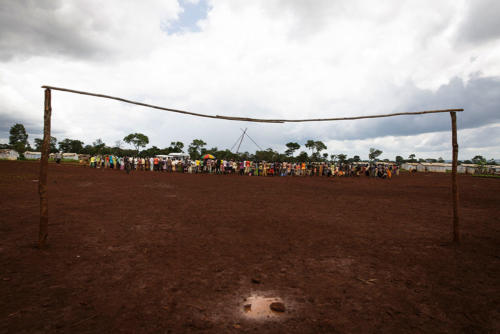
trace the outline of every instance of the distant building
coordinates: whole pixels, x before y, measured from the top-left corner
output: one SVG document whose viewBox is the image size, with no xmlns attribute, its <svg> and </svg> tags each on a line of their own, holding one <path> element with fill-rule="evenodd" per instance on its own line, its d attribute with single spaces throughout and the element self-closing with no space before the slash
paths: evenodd
<svg viewBox="0 0 500 334">
<path fill-rule="evenodd" d="M 167 155 L 157 155 L 155 156 L 159 158 L 163 158 L 167 159 L 169 158 L 172 160 L 186 160 L 190 158 L 189 154 L 183 153 L 171 153 Z"/>
<path fill-rule="evenodd" d="M 78 154 L 74 153 L 62 153 L 62 159 L 68 160 L 72 160 L 79 161 L 79 157 Z"/>
<path fill-rule="evenodd" d="M 78 154 L 78 159 L 81 161 L 89 161 L 90 157 L 91 157 L 90 154 Z"/>
<path fill-rule="evenodd" d="M 474 174 L 479 173 L 479 168 L 480 166 L 476 164 L 461 164 L 459 167 L 461 173 L 473 175 Z"/>
<path fill-rule="evenodd" d="M 492 174 L 500 174 L 500 165 L 488 165 L 484 167 L 487 169 L 487 173 Z"/>
<path fill-rule="evenodd" d="M 418 163 L 414 163 L 406 162 L 401 165 L 402 170 L 403 169 L 409 171 L 416 171 Z"/>
<path fill-rule="evenodd" d="M 19 153 L 16 151 L 12 149 L 0 149 L 0 159 L 13 160 L 17 160 L 19 156 Z"/>
<path fill-rule="evenodd" d="M 33 152 L 27 151 L 25 152 L 24 153 L 24 157 L 27 159 L 41 159 L 41 152 Z"/>
<path fill-rule="evenodd" d="M 417 165 L 417 170 L 420 171 L 419 168 L 420 166 L 420 169 L 424 169 L 421 171 L 428 172 L 434 172 L 445 173 L 452 170 L 452 164 L 448 163 L 419 163 L 418 167 Z"/>
</svg>

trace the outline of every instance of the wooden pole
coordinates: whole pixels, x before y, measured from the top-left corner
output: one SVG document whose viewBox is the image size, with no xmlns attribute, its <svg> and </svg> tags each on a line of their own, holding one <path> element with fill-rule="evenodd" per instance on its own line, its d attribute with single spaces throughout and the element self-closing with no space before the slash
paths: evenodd
<svg viewBox="0 0 500 334">
<path fill-rule="evenodd" d="M 418 115 L 435 113 L 452 112 L 462 112 L 463 109 L 430 110 L 414 112 L 403 112 L 387 114 L 346 117 L 324 118 L 302 119 L 260 119 L 244 117 L 238 117 L 218 115 L 211 115 L 196 113 L 175 109 L 162 107 L 112 96 L 108 95 L 87 92 L 64 88 L 43 85 L 42 88 L 66 92 L 91 96 L 105 98 L 146 107 L 167 111 L 201 117 L 216 119 L 251 122 L 274 123 L 297 122 L 308 122 L 331 121 L 338 121 L 363 119 L 382 118 L 386 117 L 399 116 Z"/>
<path fill-rule="evenodd" d="M 48 160 L 50 151 L 51 127 L 51 90 L 47 88 L 45 91 L 44 114 L 44 132 L 40 164 L 39 188 L 40 208 L 39 241 L 38 239 L 39 248 L 45 248 L 48 234 L 48 209 L 47 186 L 47 180 Z"/>
<path fill-rule="evenodd" d="M 247 130 L 247 128 L 246 128 L 243 133 L 241 137 L 241 139 L 239 143 L 238 147 L 236 151 L 236 154 L 238 154 L 239 150 L 245 135 Z"/>
<path fill-rule="evenodd" d="M 453 212 L 453 242 L 457 244 L 460 242 L 459 220 L 458 203 L 459 199 L 457 181 L 457 174 L 458 152 L 457 134 L 456 117 L 456 112 L 450 112 L 452 125 L 452 190 Z"/>
</svg>

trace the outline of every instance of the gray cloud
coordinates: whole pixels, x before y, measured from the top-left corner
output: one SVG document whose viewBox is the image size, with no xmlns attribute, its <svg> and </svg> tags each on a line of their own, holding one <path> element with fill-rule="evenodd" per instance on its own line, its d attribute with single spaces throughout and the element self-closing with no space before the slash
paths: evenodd
<svg viewBox="0 0 500 334">
<path fill-rule="evenodd" d="M 404 93 L 406 97 L 396 110 L 387 110 L 387 113 L 394 112 L 407 112 L 439 109 L 462 108 L 466 111 L 458 114 L 458 127 L 462 129 L 475 128 L 500 121 L 500 77 L 486 77 L 484 78 L 473 78 L 466 83 L 458 78 L 454 78 L 447 84 L 442 86 L 435 92 L 420 89 L 411 84 L 395 89 L 395 96 Z M 389 136 L 403 136 L 450 130 L 450 114 L 434 114 L 436 115 L 404 116 L 371 120 L 355 121 L 359 124 L 351 126 L 341 123 L 337 123 L 322 131 L 323 136 L 332 139 L 362 139 Z"/>
<path fill-rule="evenodd" d="M 463 21 L 458 31 L 458 41 L 473 44 L 478 44 L 494 40 L 500 38 L 500 2 L 496 0 L 475 0 L 468 2 L 468 8 Z"/>
<path fill-rule="evenodd" d="M 41 137 L 44 129 L 40 126 L 40 122 L 38 120 L 29 118 L 22 116 L 20 117 L 14 113 L 9 113 L 4 111 L 0 111 L 0 139 L 3 139 L 4 141 L 8 141 L 10 128 L 16 123 L 20 123 L 24 125 L 29 136 L 29 140 L 33 140 L 35 138 Z"/>
<path fill-rule="evenodd" d="M 118 56 L 122 59 L 149 53 L 163 36 L 160 27 L 161 22 L 167 22 L 176 18 L 180 9 L 177 1 L 150 0 L 147 5 L 134 1 L 121 1 L 117 2 L 92 0 L 84 1 L 38 0 L 2 0 L 0 4 L 0 61 L 9 61 L 28 58 L 34 56 L 44 56 L 96 60 L 100 62 L 109 61 L 115 61 Z"/>
<path fill-rule="evenodd" d="M 17 0 L 15 1 L 0 1 L 0 61 L 7 61 L 17 58 L 24 58 L 32 56 L 57 55 L 84 58 L 94 56 L 106 49 L 90 37 L 90 33 L 96 34 L 104 27 L 90 15 L 63 15 L 62 1 L 42 0 Z"/>
</svg>

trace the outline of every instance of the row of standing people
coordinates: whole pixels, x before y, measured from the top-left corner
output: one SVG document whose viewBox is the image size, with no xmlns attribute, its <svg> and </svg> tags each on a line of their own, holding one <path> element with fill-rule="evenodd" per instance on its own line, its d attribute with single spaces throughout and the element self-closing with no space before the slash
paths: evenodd
<svg viewBox="0 0 500 334">
<path fill-rule="evenodd" d="M 390 178 L 394 175 L 399 175 L 399 168 L 397 165 L 375 164 L 346 164 L 303 162 L 299 163 L 281 162 L 267 162 L 223 160 L 217 159 L 195 160 L 177 160 L 155 157 L 139 158 L 141 157 L 118 157 L 110 155 L 108 156 L 95 156 L 90 158 L 90 166 L 94 168 L 107 168 L 123 170 L 129 172 L 133 170 L 142 171 L 175 172 L 187 173 L 232 174 L 256 176 L 358 176 L 364 175 L 373 177 Z"/>
</svg>

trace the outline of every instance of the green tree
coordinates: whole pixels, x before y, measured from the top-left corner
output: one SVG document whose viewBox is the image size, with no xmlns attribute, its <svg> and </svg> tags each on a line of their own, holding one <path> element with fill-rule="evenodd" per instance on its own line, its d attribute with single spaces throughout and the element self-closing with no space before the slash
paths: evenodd
<svg viewBox="0 0 500 334">
<path fill-rule="evenodd" d="M 296 158 L 297 161 L 300 162 L 304 162 L 309 161 L 309 157 L 307 153 L 308 152 L 303 151 L 302 150 Z"/>
<path fill-rule="evenodd" d="M 415 160 L 416 156 L 415 154 L 410 154 L 408 160 L 409 162 L 413 162 L 411 163 L 417 162 L 416 158 Z"/>
<path fill-rule="evenodd" d="M 217 147 L 213 147 L 205 150 L 205 154 L 211 154 L 217 158 L 218 158 L 220 157 L 216 154 L 220 153 L 220 152 Z"/>
<path fill-rule="evenodd" d="M 201 156 L 203 147 L 206 145 L 206 144 L 207 143 L 200 139 L 194 139 L 188 148 L 188 155 L 189 153 L 191 159 L 194 160 L 199 159 Z"/>
<path fill-rule="evenodd" d="M 91 145 L 85 145 L 82 150 L 81 153 L 86 154 L 91 154 L 91 155 L 95 154 L 93 148 L 93 146 Z"/>
<path fill-rule="evenodd" d="M 100 138 L 95 141 L 94 140 L 92 147 L 93 145 L 92 154 L 102 154 L 105 148 L 105 144 Z"/>
<path fill-rule="evenodd" d="M 333 163 L 335 163 L 338 157 L 336 154 L 331 154 L 330 157 Z"/>
<path fill-rule="evenodd" d="M 342 164 L 346 162 L 347 155 L 345 154 L 339 154 L 337 155 L 338 161 L 341 165 Z"/>
<path fill-rule="evenodd" d="M 168 149 L 170 153 L 182 153 L 183 151 L 184 145 L 182 142 L 176 141 L 178 142 L 171 142 L 170 146 Z"/>
<path fill-rule="evenodd" d="M 315 149 L 316 145 L 316 142 L 312 140 L 307 140 L 306 144 L 305 142 L 305 147 L 309 149 L 310 151 L 311 149 L 311 153 L 313 153 Z"/>
<path fill-rule="evenodd" d="M 354 155 L 352 159 L 353 162 L 358 162 L 362 160 L 360 158 L 359 155 Z"/>
<path fill-rule="evenodd" d="M 58 152 L 56 145 L 57 145 L 57 141 L 56 137 L 52 137 L 51 135 L 50 144 L 50 153 L 54 153 Z M 35 151 L 40 152 L 41 152 L 43 143 L 43 139 L 37 138 L 35 138 L 34 141 L 35 147 Z"/>
<path fill-rule="evenodd" d="M 370 148 L 369 151 L 369 160 L 372 161 L 377 161 L 377 159 L 383 152 L 380 150 L 374 148 Z"/>
<path fill-rule="evenodd" d="M 398 155 L 395 159 L 396 163 L 400 165 L 404 163 L 405 161 L 403 157 Z"/>
<path fill-rule="evenodd" d="M 140 157 L 153 157 L 157 155 L 162 154 L 161 149 L 155 146 L 152 146 L 152 147 L 145 150 L 142 150 L 140 153 Z"/>
<path fill-rule="evenodd" d="M 9 144 L 10 144 L 12 148 L 21 153 L 29 149 L 28 136 L 28 135 L 23 124 L 17 123 L 10 128 Z"/>
<path fill-rule="evenodd" d="M 314 143 L 314 147 L 316 151 L 317 152 L 319 153 L 320 152 L 327 149 L 327 146 L 321 141 L 315 141 Z"/>
<path fill-rule="evenodd" d="M 316 162 L 320 161 L 321 160 L 320 155 L 318 152 L 313 152 L 310 157 L 310 160 Z"/>
<path fill-rule="evenodd" d="M 75 140 L 67 138 L 62 141 L 59 142 L 59 150 L 65 153 L 76 153 L 78 154 L 82 152 L 83 148 L 83 142 L 79 140 Z"/>
<path fill-rule="evenodd" d="M 272 161 L 276 161 L 279 154 L 279 153 L 275 151 L 271 148 L 269 148 L 263 151 L 256 151 L 255 156 L 255 160 L 260 161 L 268 161 L 266 162 Z"/>
<path fill-rule="evenodd" d="M 478 155 L 474 157 L 473 156 L 472 161 L 473 163 L 479 165 L 479 173 L 484 174 L 487 172 L 486 163 L 487 165 L 487 159 L 480 155 Z"/>
<path fill-rule="evenodd" d="M 298 143 L 294 142 L 290 142 L 286 144 L 287 149 L 288 148 L 285 152 L 286 155 L 289 156 L 293 156 L 294 152 L 300 149 L 300 145 Z"/>
<path fill-rule="evenodd" d="M 472 158 L 472 163 L 480 165 L 485 164 L 486 164 L 487 160 L 482 156 L 480 155 L 476 155 L 476 156 Z"/>
<path fill-rule="evenodd" d="M 322 141 L 318 141 L 308 140 L 305 145 L 305 147 L 312 151 L 311 152 L 313 155 L 316 151 L 318 153 L 322 151 L 327 149 L 327 147 Z M 319 157 L 319 155 L 315 155 L 315 157 Z"/>
<path fill-rule="evenodd" d="M 149 138 L 145 135 L 141 133 L 133 133 L 124 137 L 123 141 L 129 144 L 133 145 L 136 151 L 139 152 L 139 148 L 144 147 L 149 143 Z"/>
</svg>

